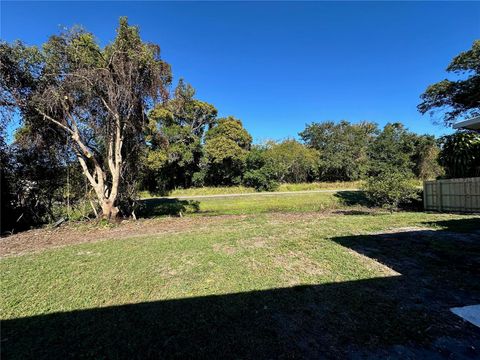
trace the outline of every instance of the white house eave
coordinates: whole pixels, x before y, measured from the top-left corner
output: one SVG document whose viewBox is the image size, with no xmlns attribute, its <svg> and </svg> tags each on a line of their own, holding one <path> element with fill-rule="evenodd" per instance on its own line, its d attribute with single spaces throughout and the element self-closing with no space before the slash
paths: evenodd
<svg viewBox="0 0 480 360">
<path fill-rule="evenodd" d="M 478 130 L 480 130 L 480 116 L 478 116 L 464 121 L 462 121 L 457 123 L 453 125 L 453 128 L 458 129 Z"/>
</svg>

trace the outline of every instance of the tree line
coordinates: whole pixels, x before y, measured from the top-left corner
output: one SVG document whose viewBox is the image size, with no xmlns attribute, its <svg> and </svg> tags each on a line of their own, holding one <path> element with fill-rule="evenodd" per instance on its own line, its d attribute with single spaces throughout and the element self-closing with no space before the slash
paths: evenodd
<svg viewBox="0 0 480 360">
<path fill-rule="evenodd" d="M 279 183 L 293 182 L 361 180 L 394 172 L 405 178 L 427 179 L 442 176 L 468 176 L 477 173 L 479 166 L 477 152 L 480 141 L 477 133 L 463 132 L 440 139 L 410 132 L 401 123 L 390 123 L 381 129 L 373 122 L 351 123 L 347 121 L 311 123 L 298 134 L 298 138 L 255 144 L 241 120 L 231 116 L 220 118 L 214 105 L 196 98 L 194 88 L 181 79 L 171 92 L 173 80 L 170 65 L 160 58 L 160 46 L 142 41 L 137 27 L 129 25 L 126 18 L 121 18 L 115 39 L 102 49 L 92 34 L 78 26 L 53 36 L 40 47 L 26 45 L 19 41 L 12 43 L 0 42 L 0 107 L 2 116 L 0 146 L 2 193 L 2 229 L 26 226 L 56 219 L 64 207 L 73 208 L 80 203 L 90 207 L 97 216 L 108 218 L 131 215 L 136 205 L 137 192 L 142 189 L 157 194 L 166 194 L 170 189 L 206 186 L 246 185 L 261 190 L 273 190 Z M 423 113 L 448 106 L 452 109 L 443 119 L 448 125 L 454 116 L 478 114 L 479 64 L 480 42 L 476 40 L 471 50 L 457 56 L 447 70 L 470 74 L 460 80 L 431 85 L 423 95 L 419 110 Z M 20 119 L 21 125 L 15 132 L 13 142 L 7 144 L 7 124 L 11 118 Z"/>
</svg>

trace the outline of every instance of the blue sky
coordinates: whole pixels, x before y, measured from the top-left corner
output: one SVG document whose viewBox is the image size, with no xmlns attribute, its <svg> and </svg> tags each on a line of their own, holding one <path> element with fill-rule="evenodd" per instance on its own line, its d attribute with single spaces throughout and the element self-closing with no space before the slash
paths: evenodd
<svg viewBox="0 0 480 360">
<path fill-rule="evenodd" d="M 446 77 L 445 69 L 453 56 L 471 47 L 473 40 L 480 38 L 480 2 L 263 2 L 102 2 L 1 2 L 1 39 L 9 41 L 20 39 L 29 44 L 40 44 L 63 26 L 80 24 L 95 34 L 103 45 L 113 39 L 119 16 L 127 15 L 131 24 L 139 25 L 143 39 L 160 44 L 163 58 L 171 64 L 175 78 L 183 77 L 196 88 L 198 98 L 214 104 L 222 115 L 233 115 L 241 119 L 256 141 L 294 137 L 309 123 L 326 120 L 375 121 L 381 125 L 398 120 L 416 132 L 440 135 L 451 131 L 440 125 L 434 125 L 429 116 L 421 116 L 416 109 L 420 95 L 427 86 Z"/>
</svg>

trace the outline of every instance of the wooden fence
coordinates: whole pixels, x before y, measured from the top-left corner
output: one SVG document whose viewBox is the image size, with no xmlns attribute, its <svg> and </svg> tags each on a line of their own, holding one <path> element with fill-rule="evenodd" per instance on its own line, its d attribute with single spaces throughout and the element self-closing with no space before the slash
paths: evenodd
<svg viewBox="0 0 480 360">
<path fill-rule="evenodd" d="M 476 177 L 472 178 L 467 178 L 425 181 L 423 186 L 424 192 L 424 206 L 425 210 L 451 212 L 480 212 L 480 177 Z"/>
</svg>

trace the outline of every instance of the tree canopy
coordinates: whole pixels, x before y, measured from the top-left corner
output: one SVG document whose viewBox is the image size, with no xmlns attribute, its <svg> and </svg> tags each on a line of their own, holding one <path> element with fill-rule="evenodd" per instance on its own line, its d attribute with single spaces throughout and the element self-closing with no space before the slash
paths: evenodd
<svg viewBox="0 0 480 360">
<path fill-rule="evenodd" d="M 480 39 L 473 42 L 472 48 L 456 56 L 449 65 L 446 70 L 456 76 L 455 80 L 445 79 L 429 86 L 421 96 L 422 101 L 418 106 L 418 110 L 423 114 L 430 112 L 432 115 L 436 112 L 441 112 L 443 120 L 445 124 L 451 126 L 455 120 L 461 117 L 471 117 L 480 115 Z"/>
<path fill-rule="evenodd" d="M 245 130 L 240 120 L 230 116 L 230 117 L 219 119 L 216 126 L 211 128 L 205 135 L 205 159 L 204 164 L 206 173 L 207 181 L 223 185 L 239 184 L 241 181 L 241 176 L 245 169 L 246 159 L 251 146 L 252 138 L 250 134 Z"/>
<path fill-rule="evenodd" d="M 147 144 L 146 159 L 147 173 L 144 183 L 150 190 L 161 192 L 178 186 L 187 187 L 192 185 L 193 174 L 200 170 L 200 162 L 203 152 L 202 146 L 206 130 L 212 127 L 216 123 L 217 110 L 213 105 L 195 98 L 195 91 L 193 87 L 180 79 L 172 98 L 165 102 L 157 105 L 149 114 L 149 123 L 147 131 Z"/>
<path fill-rule="evenodd" d="M 160 46 L 143 42 L 140 37 L 138 28 L 129 25 L 126 18 L 121 18 L 114 41 L 102 49 L 92 34 L 78 27 L 52 37 L 41 47 L 28 47 L 20 43 L 1 44 L 1 85 L 2 105 L 16 107 L 21 111 L 23 119 L 32 129 L 42 132 L 47 128 L 53 128 L 67 137 L 84 174 L 95 192 L 104 217 L 110 218 L 118 213 L 119 188 L 125 184 L 123 175 L 132 172 L 136 162 L 134 158 L 142 141 L 147 112 L 154 104 L 167 99 L 171 75 L 170 66 L 160 59 Z"/>
<path fill-rule="evenodd" d="M 361 178 L 366 174 L 368 162 L 367 150 L 377 131 L 377 125 L 369 122 L 364 122 L 357 124 L 352 124 L 347 121 L 342 121 L 338 123 L 329 121 L 320 123 L 314 123 L 307 125 L 306 129 L 299 134 L 306 145 L 319 151 L 319 175 L 322 179 L 332 181 L 353 180 L 357 180 Z"/>
</svg>

